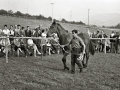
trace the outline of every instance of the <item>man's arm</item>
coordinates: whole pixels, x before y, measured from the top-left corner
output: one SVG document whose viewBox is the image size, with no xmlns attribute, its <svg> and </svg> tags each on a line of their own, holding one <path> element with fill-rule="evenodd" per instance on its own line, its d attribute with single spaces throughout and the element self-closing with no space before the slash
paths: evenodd
<svg viewBox="0 0 120 90">
<path fill-rule="evenodd" d="M 83 40 L 78 36 L 77 37 L 80 41 L 83 46 L 84 49 L 83 50 L 84 55 L 85 53 L 86 46 Z"/>
</svg>

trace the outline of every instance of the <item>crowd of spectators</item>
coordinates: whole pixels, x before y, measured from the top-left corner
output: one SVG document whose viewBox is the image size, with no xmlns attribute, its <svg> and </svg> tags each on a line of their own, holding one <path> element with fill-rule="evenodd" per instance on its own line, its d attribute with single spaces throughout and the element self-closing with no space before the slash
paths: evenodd
<svg viewBox="0 0 120 90">
<path fill-rule="evenodd" d="M 9 30 L 7 25 L 4 25 L 4 29 L 0 29 L 0 37 L 9 37 L 7 41 L 5 41 L 9 43 L 7 44 L 10 45 L 16 43 L 14 42 L 14 38 L 9 38 L 12 37 L 38 37 L 45 38 L 40 40 L 36 39 L 31 39 L 31 38 L 29 39 L 23 38 L 21 42 L 26 41 L 22 44 L 27 43 L 29 48 L 29 45 L 33 45 L 33 44 L 37 46 L 35 47 L 39 49 L 37 49 L 38 54 L 42 55 L 40 54 L 46 55 L 48 53 L 48 49 L 47 46 L 48 46 L 50 51 L 49 54 L 52 53 L 52 54 L 57 53 L 58 53 L 58 46 L 56 46 L 57 43 L 53 41 L 55 40 L 48 40 L 47 38 L 47 34 L 48 28 L 43 29 L 42 26 L 43 25 L 39 25 L 38 27 L 31 29 L 33 28 L 29 28 L 31 27 L 29 26 L 24 27 L 20 25 L 10 25 L 10 26 Z M 1 43 L 1 39 L 3 42 L 3 38 L 0 39 L 0 46 L 5 46 L 5 42 L 4 45 L 2 41 Z M 40 50 L 41 52 L 40 48 L 41 50 L 40 46 L 41 48 L 40 44 L 41 45 L 43 46 L 42 51 L 41 53 Z M 57 36 L 55 37 L 56 39 L 57 37 Z M 55 35 L 56 35 L 55 33 L 54 37 Z"/>
</svg>

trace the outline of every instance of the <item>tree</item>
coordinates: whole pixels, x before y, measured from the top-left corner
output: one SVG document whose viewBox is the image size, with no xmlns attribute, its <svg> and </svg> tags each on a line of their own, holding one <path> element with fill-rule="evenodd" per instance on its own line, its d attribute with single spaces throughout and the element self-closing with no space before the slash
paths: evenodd
<svg viewBox="0 0 120 90">
<path fill-rule="evenodd" d="M 14 13 L 14 15 L 19 16 L 23 16 L 24 14 L 19 11 L 18 11 Z"/>
<path fill-rule="evenodd" d="M 0 15 L 7 15 L 7 11 L 3 9 L 0 10 Z"/>
<path fill-rule="evenodd" d="M 8 15 L 12 16 L 13 15 L 13 11 L 11 10 L 9 10 L 7 11 Z"/>
<path fill-rule="evenodd" d="M 61 21 L 61 22 L 66 23 L 67 21 L 63 18 Z"/>
<path fill-rule="evenodd" d="M 50 21 L 52 21 L 52 17 L 49 16 L 48 19 Z"/>
</svg>

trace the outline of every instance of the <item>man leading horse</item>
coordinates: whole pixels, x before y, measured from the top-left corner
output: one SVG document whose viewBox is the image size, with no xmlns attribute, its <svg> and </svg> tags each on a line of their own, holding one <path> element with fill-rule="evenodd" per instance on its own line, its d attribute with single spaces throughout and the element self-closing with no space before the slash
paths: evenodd
<svg viewBox="0 0 120 90">
<path fill-rule="evenodd" d="M 50 27 L 48 32 L 47 35 L 50 36 L 54 33 L 57 33 L 59 40 L 59 44 L 61 45 L 65 45 L 69 43 L 70 43 L 73 38 L 73 36 L 70 32 L 66 32 L 66 30 L 59 24 L 54 21 Z M 93 56 L 95 52 L 93 44 L 88 34 L 82 33 L 78 33 L 80 34 L 77 34 L 79 38 L 81 38 L 84 42 L 86 49 L 85 47 L 85 52 L 84 56 L 85 58 L 86 56 L 86 61 L 83 61 L 85 60 L 84 57 L 82 62 L 84 68 L 87 67 L 89 56 L 89 51 Z M 66 58 L 70 51 L 70 45 L 66 46 L 63 48 L 63 56 L 62 60 L 64 67 L 64 71 L 65 69 L 69 70 L 69 67 L 67 67 L 66 62 Z M 82 50 L 79 51 L 82 52 Z M 71 62 L 72 64 L 72 59 Z"/>
<path fill-rule="evenodd" d="M 86 46 L 84 42 L 77 34 L 77 32 L 73 31 L 72 32 L 73 36 L 73 40 L 72 38 L 71 41 L 67 44 L 66 45 L 62 45 L 63 49 L 65 46 L 71 45 L 71 73 L 75 73 L 75 62 L 77 64 L 80 70 L 81 73 L 82 71 L 83 66 L 82 61 L 84 57 Z"/>
</svg>

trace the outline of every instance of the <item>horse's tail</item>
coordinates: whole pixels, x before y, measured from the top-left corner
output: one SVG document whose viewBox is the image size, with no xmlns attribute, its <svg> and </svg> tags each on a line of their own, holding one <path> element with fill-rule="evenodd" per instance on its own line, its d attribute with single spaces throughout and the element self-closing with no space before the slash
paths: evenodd
<svg viewBox="0 0 120 90">
<path fill-rule="evenodd" d="M 90 42 L 89 49 L 91 54 L 94 55 L 95 51 L 94 45 L 91 39 Z"/>
</svg>

